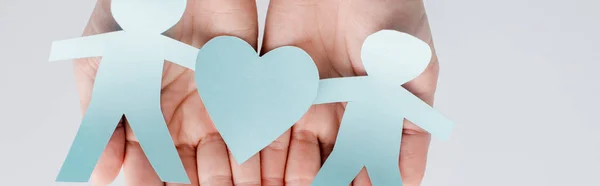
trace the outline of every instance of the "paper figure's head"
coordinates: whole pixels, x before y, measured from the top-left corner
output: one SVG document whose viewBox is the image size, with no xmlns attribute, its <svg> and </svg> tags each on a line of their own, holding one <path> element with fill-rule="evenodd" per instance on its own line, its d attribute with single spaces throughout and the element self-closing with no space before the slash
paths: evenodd
<svg viewBox="0 0 600 186">
<path fill-rule="evenodd" d="M 391 30 L 382 30 L 367 37 L 362 46 L 361 57 L 362 61 L 368 76 L 380 79 L 388 84 L 401 85 L 415 78 L 423 72 L 428 66 L 432 56 L 431 50 L 428 44 L 415 37 L 405 33 Z"/>
<path fill-rule="evenodd" d="M 111 5 L 111 11 L 113 16 L 121 28 L 127 32 L 131 32 L 155 34 L 160 34 L 166 31 L 178 23 L 181 18 L 182 17 L 186 7 L 186 0 L 112 0 Z"/>
</svg>

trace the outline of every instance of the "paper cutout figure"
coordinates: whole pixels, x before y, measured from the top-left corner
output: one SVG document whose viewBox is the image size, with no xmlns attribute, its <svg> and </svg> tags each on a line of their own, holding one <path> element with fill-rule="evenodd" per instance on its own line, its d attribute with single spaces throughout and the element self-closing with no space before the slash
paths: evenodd
<svg viewBox="0 0 600 186">
<path fill-rule="evenodd" d="M 91 100 L 86 113 L 65 161 L 57 177 L 57 181 L 70 182 L 87 182 L 97 162 L 123 114 L 127 117 L 130 125 L 143 150 L 160 179 L 165 182 L 190 183 L 169 132 L 162 113 L 160 103 L 161 84 L 164 60 L 168 60 L 194 70 L 198 49 L 167 37 L 160 34 L 176 24 L 183 15 L 186 5 L 186 0 L 112 0 L 111 7 L 113 15 L 117 22 L 124 30 L 115 32 L 61 41 L 54 42 L 51 49 L 50 61 L 101 56 L 103 57 L 95 79 Z"/>
<path fill-rule="evenodd" d="M 239 38 L 227 36 L 213 38 L 200 49 L 196 66 L 197 71 L 195 77 L 199 93 L 212 120 L 237 162 L 241 164 L 268 145 L 287 130 L 307 112 L 316 96 L 319 82 L 318 71 L 311 57 L 300 48 L 288 46 L 278 48 L 260 57 L 254 49 L 247 43 Z"/>
<path fill-rule="evenodd" d="M 408 34 L 390 30 L 382 30 L 368 37 L 363 44 L 361 56 L 368 76 L 326 79 L 321 81 L 315 104 L 349 101 L 343 117 L 334 149 L 320 170 L 311 186 L 340 186 L 349 185 L 362 168 L 366 167 L 373 185 L 378 186 L 402 185 L 399 167 L 399 157 L 404 117 L 428 131 L 434 136 L 445 139 L 449 136 L 453 123 L 408 91 L 400 86 L 416 77 L 423 72 L 429 63 L 432 55 L 429 46 L 424 42 Z"/>
</svg>

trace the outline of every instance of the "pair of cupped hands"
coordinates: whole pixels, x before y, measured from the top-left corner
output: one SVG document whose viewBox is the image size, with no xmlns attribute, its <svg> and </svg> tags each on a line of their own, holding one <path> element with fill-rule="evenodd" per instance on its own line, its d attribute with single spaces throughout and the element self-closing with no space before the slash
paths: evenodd
<svg viewBox="0 0 600 186">
<path fill-rule="evenodd" d="M 314 105 L 296 125 L 259 153 L 240 165 L 234 160 L 208 115 L 197 92 L 193 70 L 168 62 L 164 65 L 161 102 L 163 113 L 172 137 L 193 186 L 261 186 L 309 186 L 333 148 L 345 105 L 341 103 Z M 282 46 L 296 46 L 303 49 L 313 58 L 322 79 L 328 78 L 366 75 L 360 56 L 361 46 L 367 36 L 383 29 L 390 29 L 408 33 L 426 42 L 434 49 L 430 29 L 422 0 L 271 0 L 269 5 L 261 54 Z M 258 31 L 256 0 L 188 0 L 187 9 L 180 22 L 164 34 L 198 48 L 214 37 L 224 35 L 237 36 L 257 49 Z M 113 134 L 92 175 L 93 185 L 106 185 L 112 182 L 123 168 L 127 186 L 152 186 L 157 185 L 176 186 L 185 184 L 163 183 L 154 171 L 124 117 Z M 405 186 L 419 185 L 424 175 L 427 155 L 431 135 L 410 122 L 405 120 L 399 166 Z M 100 58 L 74 60 L 76 80 L 84 114 L 91 99 L 92 89 Z M 433 104 L 439 68 L 435 51 L 431 62 L 423 74 L 402 86 L 429 104 Z M 83 35 L 92 35 L 121 30 L 110 14 L 110 0 L 99 0 Z M 367 172 L 364 168 L 351 184 L 355 186 L 371 186 Z M 378 123 L 364 123 L 375 127 Z"/>
</svg>

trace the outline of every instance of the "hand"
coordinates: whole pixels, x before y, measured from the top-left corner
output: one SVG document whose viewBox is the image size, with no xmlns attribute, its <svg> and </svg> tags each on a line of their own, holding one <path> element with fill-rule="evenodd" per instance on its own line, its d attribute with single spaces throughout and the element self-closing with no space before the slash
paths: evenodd
<svg viewBox="0 0 600 186">
<path fill-rule="evenodd" d="M 228 156 L 226 147 L 207 115 L 197 94 L 193 78 L 193 72 L 177 65 L 165 63 L 161 103 L 165 118 L 180 155 L 193 185 L 233 185 L 281 185 L 284 181 L 289 185 L 309 185 L 321 164 L 332 149 L 343 108 L 342 104 L 319 105 L 312 108 L 303 120 L 257 156 L 253 157 L 242 166 L 235 165 Z M 394 29 L 410 33 L 431 44 L 431 38 L 421 1 L 379 2 L 369 2 L 365 0 L 349 3 L 322 1 L 287 1 L 280 0 L 271 2 L 263 52 L 284 45 L 296 45 L 306 50 L 315 60 L 323 78 L 342 76 L 364 75 L 359 55 L 360 45 L 367 35 L 383 28 Z M 231 35 L 239 37 L 256 46 L 257 27 L 255 2 L 247 0 L 242 1 L 226 0 L 206 0 L 202 1 L 189 1 L 186 13 L 179 25 L 166 34 L 196 47 L 201 47 L 207 40 L 219 35 Z M 98 185 L 105 185 L 114 179 L 123 164 L 127 185 L 162 185 L 143 154 L 125 120 L 120 124 L 92 175 L 93 182 Z M 405 184 L 419 183 L 423 173 L 430 135 L 413 125 L 407 123 L 404 133 L 401 166 Z M 75 71 L 83 110 L 89 103 L 95 74 L 100 59 L 75 60 Z M 86 36 L 120 29 L 109 14 L 110 0 L 100 0 L 85 31 Z M 437 61 L 435 57 L 426 73 L 404 86 L 432 105 L 437 75 Z M 369 180 L 362 171 L 353 184 L 360 185 Z M 392 5 L 400 7 L 395 10 Z"/>
<path fill-rule="evenodd" d="M 318 67 L 322 79 L 327 78 L 366 75 L 361 59 L 360 52 L 363 41 L 369 35 L 383 29 L 392 29 L 408 33 L 417 37 L 433 46 L 428 20 L 421 0 L 356 0 L 350 1 L 328 0 L 271 0 L 267 18 L 263 51 L 268 51 L 280 46 L 291 45 L 300 47 L 310 54 Z M 313 106 L 302 120 L 270 146 L 261 152 L 261 157 L 264 161 L 262 165 L 263 175 L 273 185 L 308 186 L 333 148 L 345 105 L 338 103 Z M 400 168 L 405 186 L 419 185 L 423 177 L 430 138 L 430 134 L 406 120 L 404 127 L 401 149 Z M 433 104 L 438 74 L 438 61 L 434 53 L 431 63 L 422 75 L 403 86 L 429 104 Z M 354 186 L 364 186 L 371 185 L 364 168 L 353 182 Z"/>
<path fill-rule="evenodd" d="M 261 185 L 260 157 L 255 156 L 242 166 L 237 165 L 229 155 L 225 144 L 210 120 L 196 89 L 194 81 L 194 73 L 190 70 L 172 63 L 165 63 L 163 75 L 161 105 L 169 130 L 188 175 L 193 186 L 204 185 Z M 258 34 L 256 5 L 254 0 L 189 0 L 185 14 L 179 24 L 167 32 L 166 35 L 198 48 L 214 37 L 221 35 L 230 35 L 240 37 L 248 42 L 256 48 Z M 173 186 L 182 184 L 162 183 L 149 163 L 125 119 L 123 119 L 115 131 L 106 149 L 102 155 L 94 171 L 91 179 L 94 185 L 105 185 L 113 181 L 123 166 L 127 186 L 147 186 L 162 185 Z M 99 58 L 74 60 L 76 80 L 81 100 L 81 105 L 84 113 L 89 103 L 96 72 L 100 62 Z M 110 11 L 110 0 L 99 0 L 83 35 L 92 35 L 119 30 L 118 26 L 112 17 Z"/>
</svg>

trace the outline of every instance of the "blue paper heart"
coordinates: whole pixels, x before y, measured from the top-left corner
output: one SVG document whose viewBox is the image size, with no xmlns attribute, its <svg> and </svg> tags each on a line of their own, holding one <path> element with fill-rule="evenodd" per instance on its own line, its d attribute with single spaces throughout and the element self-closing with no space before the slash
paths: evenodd
<svg viewBox="0 0 600 186">
<path fill-rule="evenodd" d="M 256 52 L 249 44 L 239 38 L 228 36 L 220 36 L 209 41 L 203 46 L 198 55 L 195 78 L 199 93 L 212 120 L 236 160 L 241 164 L 267 146 L 286 131 L 305 114 L 312 104 L 317 94 L 319 82 L 318 71 L 311 57 L 300 48 L 288 46 L 278 48 L 261 57 Z"/>
</svg>

